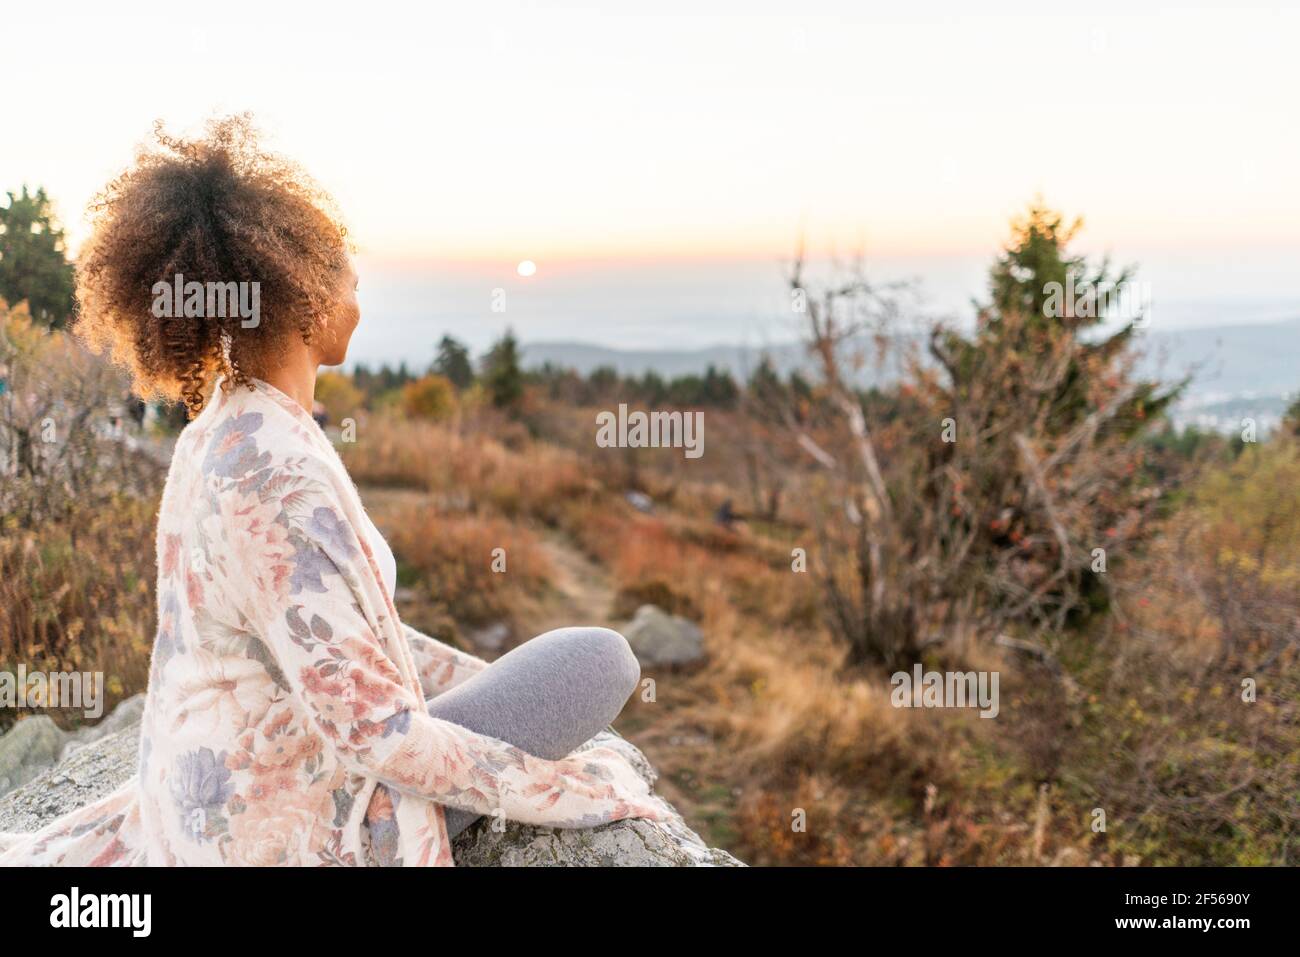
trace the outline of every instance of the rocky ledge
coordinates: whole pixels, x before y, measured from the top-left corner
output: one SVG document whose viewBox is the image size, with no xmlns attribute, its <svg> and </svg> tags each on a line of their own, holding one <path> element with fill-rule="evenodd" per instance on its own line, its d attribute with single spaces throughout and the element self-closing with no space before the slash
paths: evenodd
<svg viewBox="0 0 1300 957">
<path fill-rule="evenodd" d="M 456 838 L 453 850 L 458 866 L 744 866 L 727 852 L 709 846 L 678 817 L 666 822 L 623 821 L 589 830 L 562 830 L 532 827 L 511 823 L 499 830 L 484 820 Z M 29 832 L 112 791 L 135 773 L 139 728 L 138 721 L 67 752 L 57 764 L 0 798 L 0 832 Z M 642 753 L 623 738 L 608 732 L 597 737 L 593 743 L 616 747 L 625 755 L 652 786 L 657 775 Z"/>
</svg>

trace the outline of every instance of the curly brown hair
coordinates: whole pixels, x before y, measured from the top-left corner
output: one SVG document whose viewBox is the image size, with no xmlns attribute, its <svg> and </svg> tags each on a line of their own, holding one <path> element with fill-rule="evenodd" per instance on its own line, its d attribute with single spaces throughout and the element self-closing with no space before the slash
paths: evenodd
<svg viewBox="0 0 1300 957">
<path fill-rule="evenodd" d="M 135 390 L 142 396 L 183 400 L 191 417 L 201 411 L 213 380 L 223 375 L 226 389 L 276 365 L 294 332 L 307 342 L 327 327 L 349 259 L 346 231 L 329 198 L 296 164 L 261 149 L 249 115 L 210 120 L 202 138 L 173 138 L 155 123 L 154 143 L 140 147 L 133 165 L 109 184 L 90 206 L 92 232 L 77 260 L 78 334 L 97 352 L 107 347 L 113 359 L 131 370 Z M 178 272 L 188 281 L 260 283 L 260 322 L 246 329 L 239 317 L 169 318 L 154 315 L 154 285 L 171 282 Z"/>
</svg>

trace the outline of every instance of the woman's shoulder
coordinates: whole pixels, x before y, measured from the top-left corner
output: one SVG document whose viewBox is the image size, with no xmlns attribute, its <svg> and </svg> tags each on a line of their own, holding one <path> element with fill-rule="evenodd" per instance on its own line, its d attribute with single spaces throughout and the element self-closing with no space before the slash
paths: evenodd
<svg viewBox="0 0 1300 957">
<path fill-rule="evenodd" d="M 321 487 L 323 491 L 339 482 L 337 471 L 342 468 L 334 451 L 317 426 L 303 410 L 297 415 L 275 396 L 255 387 L 236 385 L 227 390 L 218 388 L 208 406 L 188 425 L 178 440 L 172 463 L 172 482 L 197 492 L 200 487 L 219 494 L 233 489 L 245 494 L 260 492 L 263 499 L 289 481 L 302 493 L 304 485 Z"/>
</svg>

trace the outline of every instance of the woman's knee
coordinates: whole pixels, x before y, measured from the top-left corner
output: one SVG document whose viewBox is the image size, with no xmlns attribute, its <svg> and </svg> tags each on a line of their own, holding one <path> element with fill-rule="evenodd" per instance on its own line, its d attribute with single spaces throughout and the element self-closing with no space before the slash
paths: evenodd
<svg viewBox="0 0 1300 957">
<path fill-rule="evenodd" d="M 634 692 L 640 679 L 640 664 L 626 639 L 619 633 L 611 629 L 598 627 L 563 628 L 566 640 L 573 643 L 584 662 L 600 675 L 602 680 L 618 698 L 620 705 Z"/>
</svg>

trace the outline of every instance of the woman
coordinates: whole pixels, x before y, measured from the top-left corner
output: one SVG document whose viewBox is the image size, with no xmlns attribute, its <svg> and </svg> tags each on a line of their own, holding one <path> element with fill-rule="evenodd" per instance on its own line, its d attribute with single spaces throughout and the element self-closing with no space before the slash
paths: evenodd
<svg viewBox="0 0 1300 957">
<path fill-rule="evenodd" d="M 213 123 L 201 140 L 178 140 L 163 135 L 96 201 L 93 233 L 78 261 L 79 332 L 130 369 L 139 393 L 182 399 L 193 417 L 177 442 L 160 509 L 157 542 L 159 618 L 142 729 L 138 775 L 121 790 L 28 836 L 7 835 L 0 864 L 452 864 L 450 838 L 483 814 L 552 827 L 588 827 L 630 816 L 660 818 L 666 813 L 617 746 L 576 749 L 612 721 L 639 680 L 637 663 L 621 635 L 598 628 L 564 629 L 537 637 L 489 666 L 402 625 L 393 604 L 395 564 L 336 453 L 311 416 L 317 366 L 343 363 L 359 314 L 344 230 L 326 199 L 294 165 L 260 151 L 244 117 Z M 185 288 L 190 283 L 239 283 L 241 309 Z M 185 309 L 162 303 L 173 284 L 184 292 Z"/>
</svg>

